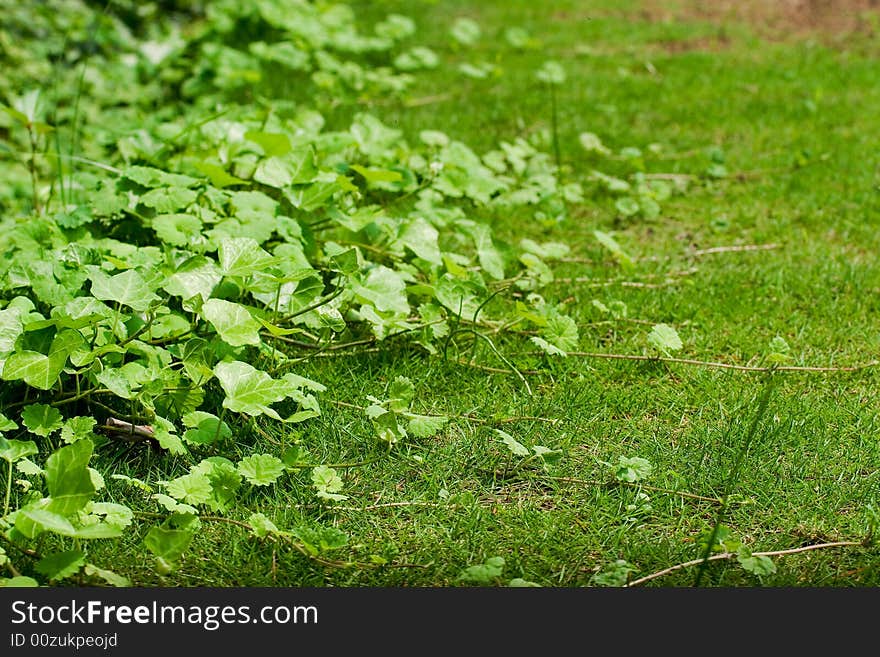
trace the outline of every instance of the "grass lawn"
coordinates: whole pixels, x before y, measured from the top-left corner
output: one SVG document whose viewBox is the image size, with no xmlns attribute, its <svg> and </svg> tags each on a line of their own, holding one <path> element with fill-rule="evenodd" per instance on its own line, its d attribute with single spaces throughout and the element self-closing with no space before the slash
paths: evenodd
<svg viewBox="0 0 880 657">
<path fill-rule="evenodd" d="M 458 586 L 463 570 L 502 556 L 504 568 L 488 582 L 505 585 L 515 578 L 553 587 L 587 586 L 642 577 L 702 556 L 700 543 L 714 527 L 726 498 L 719 539 L 760 553 L 838 542 L 854 543 L 778 556 L 747 571 L 734 559 L 713 561 L 702 574 L 701 586 L 880 586 L 880 547 L 862 542 L 880 511 L 880 368 L 836 370 L 871 363 L 880 354 L 880 165 L 877 148 L 880 120 L 879 32 L 862 29 L 842 37 L 808 25 L 794 31 L 687 11 L 683 3 L 495 0 L 375 1 L 351 2 L 364 26 L 395 12 L 415 18 L 418 42 L 440 54 L 441 66 L 420 76 L 405 98 L 339 104 L 327 117 L 329 128 L 347 126 L 357 112 L 369 111 L 413 140 L 420 130 L 439 129 L 482 154 L 502 142 L 552 129 L 554 103 L 564 179 L 583 184 L 587 196 L 562 223 L 541 223 L 522 212 L 486 211 L 498 241 L 516 245 L 523 238 L 564 243 L 571 248 L 543 295 L 578 321 L 579 349 L 566 357 L 539 355 L 523 333 L 491 335 L 505 362 L 483 341 L 459 353 L 453 341 L 444 360 L 393 337 L 357 353 L 326 352 L 308 360 L 296 372 L 326 384 L 321 416 L 290 429 L 258 419 L 260 431 L 238 434 L 224 455 L 235 461 L 253 452 L 278 453 L 296 442 L 309 462 L 335 465 L 348 499 L 331 506 L 316 501 L 307 468 L 274 486 L 256 489 L 227 517 L 240 521 L 259 510 L 279 526 L 330 524 L 350 535 L 347 547 L 326 556 L 361 563 L 343 568 L 316 562 L 289 548 L 255 539 L 230 522 L 206 522 L 172 573 L 160 576 L 142 553 L 143 532 L 129 532 L 117 542 L 92 542 L 89 556 L 142 586 Z M 414 412 L 451 416 L 443 431 L 429 439 L 410 438 L 387 452 L 378 444 L 364 409 L 400 375 L 415 383 Z M 627 215 L 590 175 L 593 170 L 626 178 L 636 170 L 678 186 L 657 216 Z M 98 453 L 100 467 L 149 481 L 183 475 L 188 464 L 137 451 Z M 646 336 L 658 322 L 674 327 L 684 344 L 676 359 L 744 366 L 736 369 L 681 362 L 600 357 L 654 355 Z M 548 468 L 510 452 L 498 429 L 529 449 L 538 444 L 562 453 Z M 460 16 L 476 20 L 483 34 L 472 48 L 460 48 L 449 37 L 449 27 Z M 791 348 L 784 366 L 835 370 L 759 372 L 778 336 Z M 568 78 L 554 93 L 534 75 L 547 59 L 560 62 Z M 692 586 L 698 569 L 688 566 L 647 582 L 646 586 Z M 594 230 L 612 235 L 633 264 L 624 267 L 595 239 Z M 514 49 L 503 36 L 510 26 L 527 28 L 537 47 Z M 457 65 L 484 61 L 492 66 L 482 80 L 462 75 Z M 127 486 L 108 480 L 109 498 L 137 507 Z M 587 131 L 599 137 L 611 154 L 585 150 L 578 137 Z M 632 472 L 619 472 L 621 459 L 636 459 Z M 627 309 L 614 318 L 601 306 Z"/>
</svg>

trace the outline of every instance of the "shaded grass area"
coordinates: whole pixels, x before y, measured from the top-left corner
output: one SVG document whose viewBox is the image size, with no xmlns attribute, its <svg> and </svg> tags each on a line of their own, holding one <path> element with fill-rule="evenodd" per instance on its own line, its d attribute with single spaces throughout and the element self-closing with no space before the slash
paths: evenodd
<svg viewBox="0 0 880 657">
<path fill-rule="evenodd" d="M 331 524 L 351 535 L 345 558 L 388 564 L 328 569 L 287 548 L 252 539 L 237 526 L 207 521 L 177 570 L 162 580 L 149 564 L 93 549 L 95 563 L 111 562 L 138 585 L 458 585 L 461 569 L 497 555 L 507 560 L 500 584 L 518 576 L 546 586 L 582 586 L 615 559 L 625 559 L 638 577 L 699 556 L 698 537 L 713 525 L 718 505 L 709 499 L 734 494 L 724 525 L 755 552 L 865 537 L 869 506 L 880 498 L 880 438 L 877 370 L 831 374 L 781 373 L 733 491 L 724 485 L 747 431 L 767 376 L 669 364 L 579 358 L 539 360 L 525 336 L 498 341 L 520 369 L 546 366 L 546 373 L 529 377 L 531 396 L 520 380 L 385 343 L 363 355 L 311 358 L 300 372 L 327 384 L 322 417 L 293 430 L 240 431 L 230 453 L 279 452 L 296 441 L 313 464 L 380 460 L 344 471 L 346 501 L 333 510 L 317 503 L 306 468 L 268 491 L 253 490 L 246 504 L 282 525 Z M 685 342 L 685 358 L 759 364 L 773 336 L 785 337 L 797 365 L 850 365 L 874 360 L 879 348 L 880 270 L 876 264 L 880 174 L 873 140 L 880 118 L 865 109 L 878 105 L 876 42 L 860 41 L 847 51 L 805 42 L 763 43 L 747 25 L 643 22 L 637 2 L 354 2 L 366 24 L 394 11 L 416 17 L 420 42 L 443 54 L 444 64 L 418 84 L 410 104 L 370 102 L 337 108 L 329 123 L 345 126 L 354 112 L 368 110 L 414 139 L 420 129 L 437 128 L 482 150 L 550 126 L 548 93 L 533 74 L 547 58 L 561 61 L 569 76 L 558 97 L 561 153 L 569 177 L 592 189 L 591 169 L 625 175 L 633 165 L 588 154 L 578 144 L 579 132 L 594 131 L 615 151 L 628 145 L 643 149 L 645 171 L 693 175 L 687 191 L 665 203 L 661 217 L 651 220 L 618 217 L 612 197 L 596 192 L 562 224 L 546 227 L 526 216 L 489 216 L 501 237 L 513 244 L 523 237 L 568 243 L 576 261 L 560 264 L 557 277 L 593 279 L 597 284 L 556 282 L 544 292 L 548 301 L 562 303 L 581 325 L 582 351 L 647 354 L 645 335 L 654 321 L 675 325 Z M 880 550 L 876 547 L 830 549 L 778 558 L 776 573 L 759 579 L 730 562 L 711 564 L 702 583 L 720 586 L 875 586 L 880 584 Z M 331 400 L 363 406 L 401 374 L 417 385 L 416 412 L 472 416 L 483 420 L 453 419 L 438 438 L 409 440 L 384 454 L 364 413 Z M 551 470 L 517 465 L 493 429 L 502 428 L 522 443 L 562 449 L 564 458 Z M 184 472 L 186 466 L 140 453 L 121 456 L 118 467 L 140 477 L 168 478 Z M 621 456 L 646 458 L 654 470 L 642 488 L 616 483 L 613 466 Z M 453 47 L 446 30 L 459 15 L 477 19 L 485 33 L 474 51 Z M 595 229 L 611 232 L 637 263 L 632 273 L 616 267 L 592 236 Z M 521 25 L 544 43 L 541 49 L 514 52 L 501 38 L 504 26 Z M 466 79 L 455 70 L 458 61 L 496 61 L 503 74 L 484 80 Z M 720 245 L 773 243 L 774 249 L 695 256 L 692 250 Z M 629 321 L 610 321 L 593 307 L 592 300 L 625 302 Z M 712 147 L 731 175 L 717 180 L 705 177 Z M 652 582 L 656 585 L 690 585 L 695 572 L 683 570 Z M 505 367 L 485 346 L 477 346 L 478 363 Z M 653 283 L 690 268 L 663 287 L 634 287 L 625 283 Z M 108 482 L 111 493 L 130 495 L 118 482 Z M 142 537 L 131 533 L 131 555 Z"/>
</svg>

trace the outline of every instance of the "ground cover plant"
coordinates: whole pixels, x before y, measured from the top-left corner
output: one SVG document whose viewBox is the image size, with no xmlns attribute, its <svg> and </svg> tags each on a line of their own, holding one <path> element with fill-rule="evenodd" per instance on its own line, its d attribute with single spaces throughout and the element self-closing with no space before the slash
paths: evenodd
<svg viewBox="0 0 880 657">
<path fill-rule="evenodd" d="M 876 102 L 877 15 L 865 9 L 839 36 L 806 19 L 793 35 L 757 27 L 671 2 L 260 2 L 20 3 L 0 0 L 0 172 L 0 476 L 3 483 L 0 552 L 5 585 L 520 586 L 868 586 L 880 583 L 875 533 L 880 485 L 877 409 L 878 297 L 876 116 L 863 110 Z"/>
</svg>

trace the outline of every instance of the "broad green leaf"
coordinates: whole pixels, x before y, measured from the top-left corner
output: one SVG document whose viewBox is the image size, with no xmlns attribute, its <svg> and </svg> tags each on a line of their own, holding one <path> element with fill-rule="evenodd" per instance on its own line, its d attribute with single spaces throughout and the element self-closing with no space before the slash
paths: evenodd
<svg viewBox="0 0 880 657">
<path fill-rule="evenodd" d="M 93 429 L 98 422 L 94 417 L 78 416 L 67 419 L 61 431 L 61 439 L 67 444 L 83 439 L 90 439 L 94 437 Z"/>
<path fill-rule="evenodd" d="M 282 156 L 288 153 L 291 149 L 291 144 L 287 135 L 283 133 L 275 133 L 256 131 L 249 131 L 244 134 L 245 139 L 254 142 L 260 146 L 267 157 Z"/>
<path fill-rule="evenodd" d="M 263 272 L 275 263 L 275 258 L 260 247 L 256 240 L 247 237 L 225 238 L 220 244 L 218 250 L 218 257 L 223 275 L 234 277 L 245 277 L 259 272 Z"/>
<path fill-rule="evenodd" d="M 632 269 L 634 265 L 630 256 L 626 254 L 620 245 L 608 234 L 601 231 L 595 230 L 594 235 L 599 242 L 607 249 L 608 249 L 621 266 L 628 270 Z"/>
<path fill-rule="evenodd" d="M 448 421 L 448 417 L 438 416 L 428 416 L 412 414 L 407 414 L 408 421 L 407 426 L 407 431 L 414 436 L 422 438 L 426 438 L 435 435 L 445 426 Z"/>
<path fill-rule="evenodd" d="M 526 580 L 522 578 L 512 578 L 508 584 L 509 587 L 541 587 L 541 585 L 531 581 Z"/>
<path fill-rule="evenodd" d="M 233 502 L 240 487 L 242 478 L 234 463 L 224 457 L 209 457 L 190 469 L 194 473 L 199 473 L 208 477 L 212 490 L 211 497 L 204 503 L 214 511 L 226 511 Z"/>
<path fill-rule="evenodd" d="M 683 344 L 675 328 L 663 323 L 654 325 L 647 337 L 648 343 L 663 353 L 667 355 L 671 352 L 681 350 L 683 346 Z"/>
<path fill-rule="evenodd" d="M 551 313 L 546 318 L 546 324 L 541 330 L 542 336 L 551 344 L 555 347 L 565 352 L 574 351 L 578 348 L 579 334 L 577 324 L 574 319 L 568 316 L 556 313 Z"/>
<path fill-rule="evenodd" d="M 95 490 L 88 467 L 94 446 L 91 440 L 84 439 L 58 449 L 46 459 L 45 476 L 48 491 L 51 501 L 47 507 L 47 510 L 65 515 L 69 515 L 85 506 L 94 494 Z"/>
<path fill-rule="evenodd" d="M 161 241 L 170 244 L 183 247 L 204 241 L 201 235 L 202 222 L 195 216 L 188 214 L 165 214 L 154 217 L 152 221 L 152 227 Z"/>
<path fill-rule="evenodd" d="M 322 465 L 314 467 L 311 474 L 312 484 L 320 491 L 335 493 L 341 491 L 344 485 L 342 480 L 335 469 L 331 467 Z"/>
<path fill-rule="evenodd" d="M 482 34 L 479 24 L 471 19 L 462 17 L 457 19 L 450 28 L 450 33 L 454 40 L 460 44 L 466 46 L 473 46 Z"/>
<path fill-rule="evenodd" d="M 529 340 L 547 354 L 553 356 L 567 356 L 567 352 L 561 349 L 540 337 L 536 336 L 531 336 Z"/>
<path fill-rule="evenodd" d="M 44 470 L 35 463 L 26 458 L 22 458 L 16 462 L 16 469 L 24 475 L 29 476 L 44 475 Z M 2 447 L 0 447 L 0 453 L 2 453 Z M 1 441 L 0 445 L 2 445 Z"/>
<path fill-rule="evenodd" d="M 35 570 L 46 577 L 51 581 L 56 581 L 64 579 L 76 573 L 82 568 L 85 563 L 85 556 L 83 552 L 79 550 L 71 550 L 67 551 L 53 553 L 39 560 L 34 566 Z"/>
<path fill-rule="evenodd" d="M 389 408 L 394 411 L 399 412 L 406 410 L 409 406 L 415 396 L 415 386 L 409 378 L 404 376 L 398 376 L 390 385 L 388 390 L 389 402 Z"/>
<path fill-rule="evenodd" d="M 248 519 L 247 523 L 251 526 L 253 534 L 259 538 L 263 538 L 268 535 L 273 534 L 277 534 L 279 531 L 277 526 L 262 513 L 253 513 Z"/>
<path fill-rule="evenodd" d="M 169 563 L 175 562 L 189 546 L 194 535 L 192 531 L 181 529 L 175 529 L 153 526 L 147 534 L 144 540 L 146 547 L 157 557 Z"/>
<path fill-rule="evenodd" d="M 38 587 L 41 585 L 35 579 L 25 576 L 15 576 L 11 578 L 4 578 L 0 579 L 0 587 L 13 588 L 27 588 Z"/>
<path fill-rule="evenodd" d="M 350 168 L 362 176 L 368 183 L 385 182 L 399 182 L 403 180 L 403 176 L 400 172 L 391 170 L 371 167 L 365 167 L 358 165 L 352 165 Z"/>
<path fill-rule="evenodd" d="M 15 342 L 17 338 L 23 331 L 23 326 L 21 317 L 23 312 L 18 308 L 13 307 L 0 310 L 0 355 L 11 352 L 14 348 Z"/>
<path fill-rule="evenodd" d="M 119 575 L 110 570 L 102 569 L 92 564 L 86 564 L 83 572 L 86 576 L 93 577 L 98 577 L 110 585 L 118 587 L 130 587 L 131 583 L 129 579 Z"/>
<path fill-rule="evenodd" d="M 0 414 L 0 432 L 5 431 L 13 430 L 19 427 L 15 422 L 11 420 L 1 413 Z"/>
<path fill-rule="evenodd" d="M 61 414 L 56 408 L 43 404 L 35 404 L 24 407 L 21 414 L 22 421 L 29 432 L 39 436 L 46 437 L 50 435 L 62 427 L 63 423 L 63 419 Z"/>
<path fill-rule="evenodd" d="M 748 572 L 757 576 L 767 576 L 776 573 L 776 567 L 773 561 L 767 556 L 754 556 L 747 547 L 741 546 L 738 551 L 737 556 L 738 563 Z"/>
<path fill-rule="evenodd" d="M 184 433 L 183 438 L 186 442 L 205 445 L 224 440 L 232 436 L 232 432 L 228 425 L 213 414 L 201 411 L 194 411 L 183 416 L 184 425 L 190 428 Z"/>
<path fill-rule="evenodd" d="M 489 558 L 482 564 L 471 566 L 463 570 L 460 575 L 461 580 L 482 584 L 489 584 L 495 579 L 501 576 L 505 563 L 504 557 L 496 556 Z"/>
<path fill-rule="evenodd" d="M 320 526 L 312 527 L 300 526 L 291 530 L 291 533 L 302 541 L 312 554 L 316 554 L 344 547 L 348 542 L 349 538 L 347 534 L 338 528 L 330 526 Z"/>
<path fill-rule="evenodd" d="M 398 238 L 399 242 L 414 253 L 418 257 L 438 266 L 443 264 L 441 253 L 438 245 L 439 233 L 431 224 L 421 217 L 418 217 L 405 225 Z"/>
<path fill-rule="evenodd" d="M 206 475 L 190 473 L 174 479 L 169 482 L 166 487 L 168 494 L 177 499 L 192 505 L 204 503 L 209 499 L 212 493 L 212 488 L 210 480 Z"/>
<path fill-rule="evenodd" d="M 210 299 L 202 306 L 202 316 L 213 325 L 222 339 L 231 346 L 257 345 L 261 342 L 259 335 L 260 325 L 242 305 L 219 299 Z"/>
<path fill-rule="evenodd" d="M 137 311 L 146 311 L 152 303 L 159 300 L 153 289 L 137 271 L 130 269 L 116 275 L 110 276 L 102 271 L 96 269 L 88 276 L 92 282 L 91 292 L 94 297 L 103 301 L 113 301 L 129 307 Z"/>
<path fill-rule="evenodd" d="M 528 457 L 530 454 L 529 450 L 508 433 L 498 429 L 493 429 L 499 437 L 501 442 L 507 446 L 507 447 L 514 455 L 522 457 Z"/>
<path fill-rule="evenodd" d="M 371 269 L 363 282 L 354 284 L 353 291 L 359 302 L 372 304 L 378 310 L 384 312 L 392 312 L 400 314 L 408 314 L 410 309 L 405 289 L 405 281 L 399 272 L 382 265 L 379 265 Z"/>
<path fill-rule="evenodd" d="M 253 179 L 258 182 L 274 188 L 281 188 L 289 186 L 293 183 L 293 173 L 291 165 L 283 159 L 279 157 L 269 157 L 261 161 L 254 172 Z"/>
<path fill-rule="evenodd" d="M 223 276 L 216 264 L 205 256 L 193 256 L 182 263 L 173 274 L 169 276 L 163 285 L 163 289 L 172 295 L 188 299 L 199 295 L 204 302 L 209 299 L 214 289 L 221 280 Z"/>
<path fill-rule="evenodd" d="M 8 440 L 0 435 L 0 457 L 10 463 L 17 461 L 30 455 L 37 454 L 39 451 L 35 442 L 31 441 Z"/>
<path fill-rule="evenodd" d="M 555 61 L 546 61 L 538 71 L 535 76 L 541 81 L 556 86 L 563 84 L 566 80 L 566 73 L 561 64 Z"/>
<path fill-rule="evenodd" d="M 148 207 L 155 209 L 158 213 L 173 213 L 179 210 L 186 208 L 196 201 L 198 197 L 198 192 L 184 187 L 162 187 L 151 190 L 140 197 L 140 202 Z"/>
<path fill-rule="evenodd" d="M 76 529 L 68 519 L 58 513 L 39 508 L 23 507 L 16 512 L 15 521 L 15 528 L 28 538 L 33 538 L 44 531 L 48 531 L 65 536 L 72 536 L 76 533 Z"/>
<path fill-rule="evenodd" d="M 282 419 L 270 406 L 291 394 L 296 388 L 285 380 L 274 380 L 266 373 L 240 361 L 219 362 L 213 370 L 226 395 L 222 406 L 233 411 L 255 416 L 265 414 L 275 419 Z"/>
<path fill-rule="evenodd" d="M 618 464 L 615 470 L 615 476 L 618 480 L 631 483 L 641 481 L 649 477 L 653 469 L 653 465 L 646 459 L 639 457 L 625 457 L 621 456 L 618 460 Z"/>
<path fill-rule="evenodd" d="M 238 467 L 239 473 L 254 486 L 265 486 L 274 483 L 285 471 L 284 463 L 275 456 L 267 454 L 254 454 L 243 459 L 239 462 Z"/>
</svg>

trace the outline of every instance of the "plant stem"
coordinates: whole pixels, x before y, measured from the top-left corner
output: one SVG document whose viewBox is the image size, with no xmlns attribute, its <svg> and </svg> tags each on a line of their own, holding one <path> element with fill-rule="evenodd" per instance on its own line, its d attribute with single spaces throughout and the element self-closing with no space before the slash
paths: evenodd
<svg viewBox="0 0 880 657">
<path fill-rule="evenodd" d="M 12 461 L 8 461 L 9 470 L 7 480 L 6 491 L 5 496 L 3 517 L 5 518 L 9 513 L 11 494 L 11 487 L 13 472 L 13 466 Z"/>
</svg>

